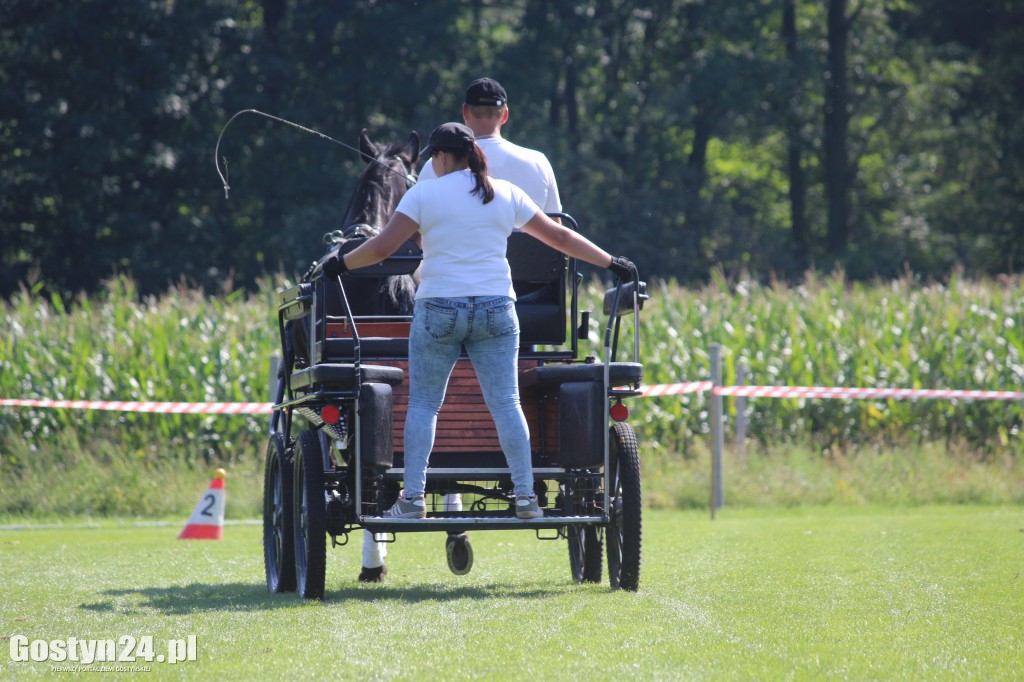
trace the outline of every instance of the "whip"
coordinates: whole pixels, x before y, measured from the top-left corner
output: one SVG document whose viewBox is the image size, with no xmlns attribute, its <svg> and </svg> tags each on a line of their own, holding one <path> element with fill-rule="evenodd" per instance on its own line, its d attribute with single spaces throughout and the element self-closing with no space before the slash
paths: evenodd
<svg viewBox="0 0 1024 682">
<path fill-rule="evenodd" d="M 222 182 L 226 199 L 229 195 L 230 187 L 228 180 L 228 163 L 226 157 L 223 158 L 224 170 L 221 172 L 219 148 L 223 136 L 227 129 L 234 120 L 244 114 L 255 114 L 277 122 L 285 124 L 306 132 L 360 154 L 367 161 L 379 164 L 388 170 L 401 176 L 405 179 L 408 187 L 416 183 L 416 177 L 399 171 L 376 159 L 371 157 L 360 150 L 323 133 L 282 118 L 253 109 L 244 109 L 234 114 L 224 125 L 218 137 L 214 153 L 217 172 Z"/>
</svg>

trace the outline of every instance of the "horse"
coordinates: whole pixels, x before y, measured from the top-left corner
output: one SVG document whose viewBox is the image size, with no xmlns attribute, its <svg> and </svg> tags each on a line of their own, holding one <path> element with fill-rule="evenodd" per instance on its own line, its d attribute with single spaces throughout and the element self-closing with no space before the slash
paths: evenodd
<svg viewBox="0 0 1024 682">
<path fill-rule="evenodd" d="M 369 238 L 378 234 L 391 217 L 400 200 L 416 180 L 420 138 L 415 131 L 403 142 L 396 142 L 385 146 L 374 143 L 364 128 L 359 136 L 359 152 L 368 165 L 359 178 L 341 222 L 341 228 L 325 235 L 325 240 L 331 249 L 340 242 L 357 237 Z M 392 276 L 380 278 L 345 276 L 343 280 L 346 294 L 354 315 L 410 315 L 413 309 L 416 283 L 411 275 Z"/>
<path fill-rule="evenodd" d="M 404 143 L 393 143 L 385 147 L 372 143 L 365 129 L 360 134 L 359 149 L 368 166 L 361 175 L 343 218 L 341 230 L 324 236 L 330 245 L 355 237 L 369 238 L 379 233 L 390 218 L 401 198 L 416 179 L 416 163 L 419 157 L 419 136 L 413 131 Z M 416 283 L 411 275 L 370 278 L 341 275 L 349 305 L 354 315 L 412 315 Z M 363 531 L 363 567 L 359 576 L 360 582 L 376 582 L 383 579 L 383 558 L 386 553 L 386 546 L 367 530 Z M 367 562 L 375 563 L 379 559 L 381 567 L 366 567 Z M 390 493 L 397 496 L 397 488 Z"/>
<path fill-rule="evenodd" d="M 385 146 L 374 143 L 364 128 L 359 137 L 359 153 L 368 165 L 359 178 L 341 222 L 341 227 L 323 235 L 329 253 L 349 239 L 371 237 L 379 233 L 392 215 L 400 200 L 416 180 L 420 138 L 416 132 L 411 132 L 406 142 L 396 142 Z M 410 275 L 371 277 L 343 274 L 342 279 L 346 299 L 354 316 L 412 315 L 417 281 Z M 286 324 L 286 356 L 304 363 L 309 362 L 306 324 Z M 325 303 L 329 314 L 340 315 L 345 310 L 337 284 L 327 287 Z M 317 275 L 312 267 L 301 277 L 304 282 Z"/>
</svg>

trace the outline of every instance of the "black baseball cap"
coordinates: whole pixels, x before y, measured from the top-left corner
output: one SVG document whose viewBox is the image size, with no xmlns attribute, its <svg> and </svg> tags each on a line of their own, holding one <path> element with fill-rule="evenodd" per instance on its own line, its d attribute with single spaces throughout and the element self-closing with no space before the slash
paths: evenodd
<svg viewBox="0 0 1024 682">
<path fill-rule="evenodd" d="M 496 81 L 490 78 L 481 78 L 471 82 L 466 91 L 465 96 L 465 104 L 473 106 L 491 106 L 498 107 L 507 104 L 507 94 L 503 87 Z"/>
<path fill-rule="evenodd" d="M 453 149 L 467 151 L 472 148 L 475 138 L 473 131 L 467 126 L 461 123 L 449 122 L 441 125 L 434 129 L 429 136 L 427 146 L 419 153 L 424 158 L 432 156 L 439 149 Z"/>
</svg>

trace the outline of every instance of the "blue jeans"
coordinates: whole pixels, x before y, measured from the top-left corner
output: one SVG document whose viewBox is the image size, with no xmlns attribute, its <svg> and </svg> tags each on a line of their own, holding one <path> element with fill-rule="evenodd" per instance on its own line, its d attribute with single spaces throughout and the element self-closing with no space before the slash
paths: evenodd
<svg viewBox="0 0 1024 682">
<path fill-rule="evenodd" d="M 518 364 L 519 326 L 513 300 L 505 296 L 478 296 L 474 297 L 420 299 L 416 301 L 410 334 L 409 355 L 410 392 L 404 434 L 405 458 L 405 496 L 410 498 L 424 494 L 429 455 L 434 443 L 437 415 L 443 403 L 450 375 L 464 345 L 477 375 L 485 401 L 494 420 L 499 440 L 507 461 L 516 495 L 533 495 L 533 477 L 528 426 L 521 407 L 518 389 Z"/>
</svg>

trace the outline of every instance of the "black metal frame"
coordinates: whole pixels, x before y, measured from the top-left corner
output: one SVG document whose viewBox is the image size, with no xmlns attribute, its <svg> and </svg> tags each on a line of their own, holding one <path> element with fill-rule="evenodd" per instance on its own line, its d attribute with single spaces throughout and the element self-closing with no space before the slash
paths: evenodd
<svg viewBox="0 0 1024 682">
<path fill-rule="evenodd" d="M 529 520 L 518 519 L 509 510 L 511 485 L 507 474 L 484 467 L 479 472 L 461 468 L 446 475 L 443 466 L 428 471 L 428 490 L 439 493 L 446 484 L 454 490 L 482 493 L 498 502 L 499 511 L 472 510 L 419 519 L 382 518 L 380 514 L 393 497 L 401 471 L 364 471 L 361 453 L 362 425 L 358 410 L 363 382 L 363 345 L 341 280 L 327 277 L 318 262 L 300 283 L 281 292 L 278 313 L 279 336 L 284 353 L 271 425 L 272 433 L 282 432 L 285 443 L 293 443 L 293 418 L 296 411 L 305 416 L 315 430 L 326 428 L 318 414 L 328 405 L 340 405 L 352 432 L 345 468 L 336 464 L 331 447 L 324 447 L 325 501 L 328 532 L 336 544 L 345 544 L 349 532 L 363 527 L 377 533 L 451 531 L 523 528 L 558 532 L 554 538 L 567 537 L 569 527 L 592 526 L 604 529 L 612 522 L 610 441 L 610 404 L 639 394 L 640 379 L 634 368 L 624 374 L 611 371 L 631 363 L 617 363 L 621 318 L 631 312 L 634 316 L 633 365 L 640 366 L 639 313 L 647 296 L 643 281 L 623 282 L 605 294 L 604 311 L 608 318 L 604 336 L 603 383 L 603 463 L 581 467 L 535 467 L 535 478 L 545 487 L 547 481 L 554 482 L 559 495 L 573 495 L 573 500 L 555 499 L 555 506 L 573 511 L 573 515 L 551 515 Z M 327 337 L 328 314 L 318 308 L 324 303 L 329 279 L 339 287 L 352 344 L 351 358 L 346 358 L 354 377 L 351 386 L 309 384 L 298 391 L 293 382 L 298 362 L 291 325 L 306 324 L 308 367 L 297 368 L 308 372 L 329 361 Z M 583 373 L 593 359 L 579 359 L 579 338 L 588 331 L 589 311 L 579 312 L 579 288 L 582 278 L 575 258 L 567 258 L 563 286 L 568 288 L 569 308 L 567 320 L 562 306 L 562 325 L 568 324 L 568 349 L 542 351 L 525 345 L 519 357 L 538 360 L 554 373 L 579 368 Z M 579 227 L 569 214 L 554 214 L 573 230 Z M 632 380 L 623 388 L 615 376 L 627 376 Z M 539 441 L 545 448 L 547 440 L 542 433 Z M 320 442 L 330 446 L 330 437 Z"/>
</svg>

